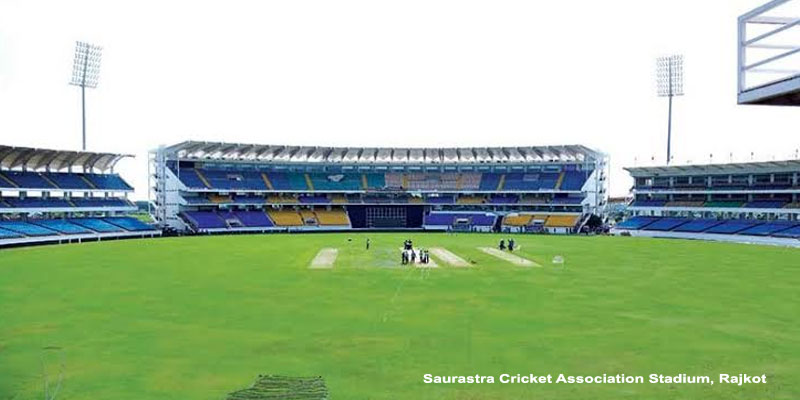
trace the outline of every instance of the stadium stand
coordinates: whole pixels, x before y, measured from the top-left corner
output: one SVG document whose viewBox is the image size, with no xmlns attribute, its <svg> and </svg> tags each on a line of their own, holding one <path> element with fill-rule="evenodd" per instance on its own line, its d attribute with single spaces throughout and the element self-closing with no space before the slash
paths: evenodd
<svg viewBox="0 0 800 400">
<path fill-rule="evenodd" d="M 792 238 L 791 232 L 800 221 L 800 209 L 792 205 L 800 203 L 800 160 L 724 164 L 667 166 L 626 168 L 634 179 L 633 200 L 628 209 L 629 218 L 612 229 L 612 233 L 626 233 L 634 235 L 670 237 L 795 245 L 786 239 Z"/>
<path fill-rule="evenodd" d="M 90 233 L 93 232 L 89 229 L 72 223 L 64 220 L 37 220 L 32 222 L 33 223 L 54 231 L 64 234 L 75 234 Z"/>
<path fill-rule="evenodd" d="M 121 232 L 125 230 L 113 224 L 106 222 L 102 219 L 90 218 L 82 218 L 80 219 L 68 219 L 67 221 L 73 224 L 82 226 L 86 228 L 90 229 L 96 232 L 104 233 L 117 232 Z"/>
<path fill-rule="evenodd" d="M 132 156 L 108 153 L 79 152 L 4 146 L 0 146 L 0 224 L 5 234 L 0 235 L 0 246 L 12 246 L 45 243 L 77 242 L 129 237 L 150 237 L 161 234 L 160 230 L 125 215 L 138 209 L 127 197 L 134 189 L 113 171 L 114 166 L 121 160 Z"/>
<path fill-rule="evenodd" d="M 296 227 L 304 225 L 303 219 L 299 213 L 293 210 L 269 210 L 268 212 L 269 216 L 276 226 L 283 227 Z"/>
<path fill-rule="evenodd" d="M 578 222 L 579 216 L 575 215 L 552 215 L 547 218 L 545 223 L 545 227 L 552 228 L 574 228 Z"/>
<path fill-rule="evenodd" d="M 347 214 L 344 209 L 338 208 L 337 209 L 325 210 L 316 210 L 315 212 L 318 223 L 322 226 L 350 226 L 350 222 Z"/>
<path fill-rule="evenodd" d="M 552 227 L 553 232 L 570 230 L 589 213 L 602 214 L 605 204 L 607 161 L 606 155 L 581 146 L 437 149 L 410 149 L 318 148 L 201 142 L 185 142 L 155 150 L 150 158 L 155 172 L 153 186 L 162 188 L 154 198 L 155 217 L 162 226 L 179 231 L 206 232 L 247 230 L 256 224 L 267 229 L 316 230 L 340 227 L 359 229 L 419 229 L 431 226 L 455 226 L 461 229 L 482 228 L 501 229 L 500 217 L 518 212 L 569 215 L 568 221 L 555 218 Z M 246 222 L 240 212 L 260 212 L 265 207 L 270 226 L 262 219 L 252 224 Z M 178 193 L 180 201 L 168 201 L 166 193 Z M 427 222 L 442 222 L 446 225 L 431 225 Z"/>
<path fill-rule="evenodd" d="M 235 211 L 234 213 L 236 217 L 246 227 L 273 227 L 274 225 L 267 215 L 264 211 Z"/>
</svg>

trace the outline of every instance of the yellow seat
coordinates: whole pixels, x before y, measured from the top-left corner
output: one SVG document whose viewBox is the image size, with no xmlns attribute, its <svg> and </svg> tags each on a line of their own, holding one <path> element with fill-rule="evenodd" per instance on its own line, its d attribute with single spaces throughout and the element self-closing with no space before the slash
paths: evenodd
<svg viewBox="0 0 800 400">
<path fill-rule="evenodd" d="M 213 203 L 219 204 L 232 202 L 232 199 L 230 195 L 226 196 L 213 194 L 209 196 L 209 200 Z"/>
<path fill-rule="evenodd" d="M 267 212 L 269 216 L 275 224 L 277 226 L 304 226 L 303 220 L 299 213 L 293 210 L 268 210 Z"/>
<path fill-rule="evenodd" d="M 579 216 L 575 215 L 550 215 L 545 223 L 545 227 L 564 228 L 574 228 L 578 221 Z"/>
<path fill-rule="evenodd" d="M 459 196 L 457 199 L 457 203 L 460 204 L 483 204 L 485 200 L 485 197 L 481 196 Z"/>
<path fill-rule="evenodd" d="M 340 209 L 334 209 L 330 210 L 319 210 L 315 211 L 318 223 L 322 226 L 349 226 L 350 222 L 347 214 L 344 210 Z"/>
<path fill-rule="evenodd" d="M 269 195 L 267 199 L 267 203 L 270 204 L 297 204 L 298 200 L 294 197 L 290 196 L 270 195 Z"/>
<path fill-rule="evenodd" d="M 533 215 L 527 214 L 517 214 L 515 215 L 508 215 L 503 219 L 503 224 L 507 226 L 527 226 L 531 221 Z"/>
</svg>

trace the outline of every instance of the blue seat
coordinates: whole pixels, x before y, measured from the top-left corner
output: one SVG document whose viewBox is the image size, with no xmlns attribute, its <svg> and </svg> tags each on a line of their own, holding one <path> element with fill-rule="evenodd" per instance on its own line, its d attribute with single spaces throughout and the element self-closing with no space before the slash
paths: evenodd
<svg viewBox="0 0 800 400">
<path fill-rule="evenodd" d="M 28 236 L 44 236 L 59 235 L 56 231 L 26 222 L 18 221 L 0 221 L 0 229 L 11 231 Z"/>
<path fill-rule="evenodd" d="M 717 220 L 713 219 L 695 219 L 673 229 L 677 232 L 684 232 L 697 233 L 705 231 L 713 227 L 724 223 L 724 221 Z"/>
<path fill-rule="evenodd" d="M 636 230 L 638 229 L 642 229 L 655 222 L 660 219 L 657 217 L 653 217 L 637 216 L 629 219 L 621 223 L 616 226 L 617 228 L 628 229 L 632 229 Z"/>
<path fill-rule="evenodd" d="M 59 188 L 66 189 L 89 189 L 93 188 L 78 174 L 68 173 L 44 173 L 43 175 L 45 176 L 55 183 Z"/>
<path fill-rule="evenodd" d="M 69 219 L 68 222 L 79 225 L 97 232 L 101 233 L 105 233 L 124 232 L 122 228 L 104 221 L 102 219 L 94 218 L 82 218 L 78 219 Z"/>
<path fill-rule="evenodd" d="M 103 219 L 104 221 L 117 226 L 124 229 L 128 231 L 147 231 L 155 229 L 147 224 L 132 217 L 108 217 Z"/>
<path fill-rule="evenodd" d="M 131 186 L 126 183 L 119 175 L 113 174 L 85 174 L 83 175 L 98 189 L 125 191 L 133 190 Z"/>
<path fill-rule="evenodd" d="M 24 236 L 20 234 L 19 233 L 4 229 L 0 229 L 0 239 L 6 239 L 19 238 Z"/>
<path fill-rule="evenodd" d="M 692 220 L 685 218 L 662 218 L 646 226 L 645 230 L 664 231 L 670 231 Z"/>
<path fill-rule="evenodd" d="M 64 220 L 33 220 L 31 222 L 43 227 L 56 231 L 63 234 L 79 234 L 92 233 L 92 231 L 81 226 L 68 222 Z"/>
<path fill-rule="evenodd" d="M 764 222 L 759 221 L 745 220 L 728 220 L 705 231 L 708 233 L 727 234 L 735 234 L 758 225 L 760 225 Z"/>
</svg>

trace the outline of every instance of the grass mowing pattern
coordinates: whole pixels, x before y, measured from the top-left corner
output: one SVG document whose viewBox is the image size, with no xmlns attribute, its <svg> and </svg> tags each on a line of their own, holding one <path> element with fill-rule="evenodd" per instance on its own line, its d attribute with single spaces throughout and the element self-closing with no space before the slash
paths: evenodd
<svg viewBox="0 0 800 400">
<path fill-rule="evenodd" d="M 325 400 L 329 399 L 329 394 L 322 377 L 311 377 L 309 378 L 268 375 L 259 377 L 251 387 L 234 392 L 228 395 L 226 400 L 285 400 L 289 399 L 294 400 Z"/>
<path fill-rule="evenodd" d="M 644 399 L 800 399 L 800 290 L 800 253 L 798 249 L 642 238 L 518 236 L 519 255 L 542 264 L 545 268 L 519 268 L 481 252 L 476 247 L 495 245 L 500 236 L 464 234 L 315 234 L 168 238 L 0 250 L 0 399 L 41 399 L 41 350 L 46 346 L 64 347 L 66 370 L 61 399 L 222 399 L 235 388 L 247 387 L 254 373 L 324 377 L 333 399 Z M 719 373 L 767 374 L 770 384 L 754 386 L 622 385 L 424 385 L 421 380 L 424 373 L 444 375 L 520 373 L 611 374 L 646 375 L 650 373 L 708 375 L 715 379 Z M 442 267 L 434 270 L 400 269 L 398 247 L 408 235 L 419 247 L 444 247 L 474 264 L 473 268 Z M 324 246 L 340 249 L 334 270 L 308 270 L 309 263 Z M 550 262 L 555 254 L 566 257 L 565 267 L 554 267 Z M 372 238 L 372 250 L 364 251 L 365 237 Z"/>
</svg>

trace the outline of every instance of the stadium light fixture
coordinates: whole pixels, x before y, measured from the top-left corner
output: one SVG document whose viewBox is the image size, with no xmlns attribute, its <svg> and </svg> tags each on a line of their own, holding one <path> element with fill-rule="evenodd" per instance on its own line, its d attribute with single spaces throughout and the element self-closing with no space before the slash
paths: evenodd
<svg viewBox="0 0 800 400">
<path fill-rule="evenodd" d="M 81 87 L 82 113 L 82 150 L 86 151 L 86 120 L 85 91 L 87 87 L 93 89 L 97 87 L 99 79 L 100 64 L 102 56 L 102 47 L 79 41 L 80 42 L 76 42 L 72 76 L 69 85 Z"/>
<path fill-rule="evenodd" d="M 657 93 L 659 97 L 668 97 L 669 101 L 668 121 L 667 156 L 666 162 L 669 166 L 671 159 L 671 140 L 672 118 L 672 100 L 674 96 L 680 96 L 684 95 L 683 55 L 671 55 L 657 58 L 656 63 L 656 73 Z"/>
</svg>

